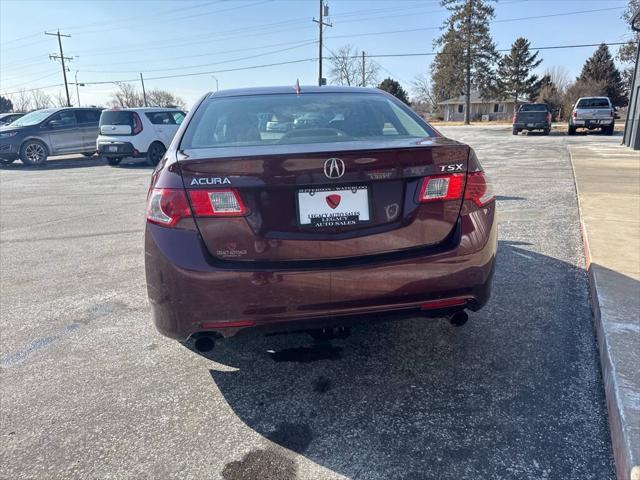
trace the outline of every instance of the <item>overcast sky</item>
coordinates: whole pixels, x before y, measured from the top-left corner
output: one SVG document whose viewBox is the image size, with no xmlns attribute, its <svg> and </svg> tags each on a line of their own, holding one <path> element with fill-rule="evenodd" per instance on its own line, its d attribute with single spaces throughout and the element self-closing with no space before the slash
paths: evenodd
<svg viewBox="0 0 640 480">
<path fill-rule="evenodd" d="M 60 30 L 72 38 L 63 38 L 64 56 L 74 57 L 69 75 L 72 83 L 78 70 L 78 82 L 101 82 L 136 79 L 143 72 L 147 89 L 156 87 L 169 90 L 181 96 L 190 106 L 201 94 L 215 89 L 215 81 L 209 72 L 214 71 L 221 89 L 263 85 L 293 85 L 298 77 L 303 85 L 317 83 L 318 27 L 311 19 L 318 14 L 319 4 L 317 0 L 259 1 L 222 0 L 206 1 L 56 1 L 0 0 L 0 94 L 63 83 L 60 65 L 48 58 L 49 53 L 58 53 L 57 37 L 45 36 L 44 31 Z M 329 0 L 331 27 L 326 29 L 326 56 L 346 43 L 372 55 L 431 52 L 446 13 L 437 0 Z M 492 33 L 499 49 L 508 48 L 517 36 L 525 36 L 535 46 L 544 46 L 620 42 L 631 37 L 620 17 L 627 2 L 622 0 L 502 0 L 497 3 Z M 407 87 L 416 75 L 428 71 L 432 56 L 416 57 L 377 58 L 383 76 L 391 76 Z M 562 66 L 573 76 L 577 75 L 586 58 L 594 52 L 595 47 L 543 51 L 542 72 L 546 67 Z M 105 105 L 113 84 L 80 86 L 81 103 Z M 247 70 L 221 71 L 305 59 L 300 62 Z M 177 78 L 153 79 L 186 73 L 202 74 Z M 52 96 L 64 87 L 55 86 L 45 89 Z M 72 85 L 72 97 L 75 104 L 75 89 Z M 328 75 L 329 65 L 326 61 L 324 70 Z"/>
</svg>

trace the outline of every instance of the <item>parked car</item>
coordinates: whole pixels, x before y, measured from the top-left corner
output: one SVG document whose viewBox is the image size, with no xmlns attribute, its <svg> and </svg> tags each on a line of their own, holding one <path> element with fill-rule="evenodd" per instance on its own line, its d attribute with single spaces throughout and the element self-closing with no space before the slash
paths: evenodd
<svg viewBox="0 0 640 480">
<path fill-rule="evenodd" d="M 568 121 L 568 135 L 575 135 L 578 128 L 584 128 L 590 130 L 599 129 L 604 133 L 608 135 L 612 135 L 614 131 L 615 121 L 615 110 L 609 98 L 607 97 L 582 97 L 576 102 Z"/>
<path fill-rule="evenodd" d="M 289 87 L 230 90 L 205 95 L 188 116 L 152 177 L 146 212 L 145 257 L 147 288 L 156 327 L 165 335 L 182 341 L 193 336 L 204 349 L 211 336 L 232 336 L 242 330 L 303 330 L 332 334 L 365 315 L 393 312 L 447 316 L 456 324 L 467 319 L 466 309 L 479 310 L 489 298 L 496 253 L 496 209 L 494 196 L 474 151 L 467 145 L 443 137 L 395 97 L 375 88 L 303 87 L 298 95 Z M 291 112 L 296 118 L 321 109 L 331 109 L 334 119 L 328 127 L 261 134 L 257 120 L 262 112 Z M 382 132 L 386 124 L 394 125 L 393 132 Z"/>
<path fill-rule="evenodd" d="M 4 126 L 8 125 L 19 118 L 25 115 L 25 113 L 17 112 L 12 112 L 8 113 L 4 113 L 0 114 L 0 126 Z"/>
<path fill-rule="evenodd" d="M 144 108 L 111 109 L 104 110 L 100 118 L 100 131 L 96 145 L 99 154 L 106 158 L 109 164 L 113 166 L 119 165 L 123 158 L 129 157 L 136 158 L 145 158 L 150 166 L 154 166 L 158 164 L 186 115 L 182 110 L 171 108 Z"/>
<path fill-rule="evenodd" d="M 544 103 L 530 103 L 526 104 L 522 104 L 514 114 L 513 119 L 512 133 L 515 135 L 524 130 L 530 131 L 537 130 L 541 130 L 546 136 L 550 133 L 552 122 L 552 113 L 548 105 Z"/>
<path fill-rule="evenodd" d="M 14 121 L 9 126 L 0 127 L 0 157 L 4 163 L 10 163 L 19 158 L 25 165 L 36 165 L 45 163 L 49 155 L 70 154 L 80 153 L 88 157 L 95 153 L 95 144 L 98 133 L 98 124 L 101 108 L 69 108 L 55 108 L 38 110 L 25 115 Z"/>
</svg>

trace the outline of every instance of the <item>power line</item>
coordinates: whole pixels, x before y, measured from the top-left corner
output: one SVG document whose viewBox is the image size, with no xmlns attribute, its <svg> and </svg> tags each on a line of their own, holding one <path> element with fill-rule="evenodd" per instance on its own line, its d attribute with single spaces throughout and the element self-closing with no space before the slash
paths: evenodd
<svg viewBox="0 0 640 480">
<path fill-rule="evenodd" d="M 316 57 L 288 61 L 240 67 L 230 69 L 218 70 L 161 76 L 147 78 L 147 80 L 159 80 L 176 78 L 180 78 L 238 71 L 242 71 L 256 69 L 307 62 L 314 61 L 318 61 Z M 603 42 L 591 44 L 557 45 L 538 47 L 529 47 L 533 50 L 567 49 L 572 48 L 596 47 L 602 44 L 609 46 L 623 45 L 626 42 Z M 367 56 L 373 58 L 397 57 L 420 56 L 429 56 L 437 54 L 437 52 L 420 52 L 418 53 L 375 54 Z M 139 78 L 131 78 L 129 79 L 111 80 L 107 81 L 83 82 L 86 85 L 98 85 L 113 84 L 138 81 Z M 27 92 L 43 89 L 58 87 L 65 84 L 55 84 L 53 85 L 37 87 L 32 89 L 22 91 Z M 3 93 L 9 95 L 20 93 L 19 91 Z M 500 49 L 503 53 L 511 49 Z M 323 47 L 331 52 L 326 45 Z M 350 58 L 360 58 L 357 55 Z M 326 60 L 332 57 L 325 57 Z"/>
<path fill-rule="evenodd" d="M 143 73 L 160 72 L 185 69 L 206 67 L 234 62 L 244 60 L 256 58 L 292 50 L 317 43 L 313 40 L 305 43 L 295 42 L 296 46 L 261 53 L 239 58 L 204 64 L 184 66 L 159 69 L 143 69 Z M 133 70 L 115 71 L 93 70 L 87 70 L 83 69 L 83 72 L 98 73 L 132 73 L 140 70 L 141 69 Z"/>
</svg>

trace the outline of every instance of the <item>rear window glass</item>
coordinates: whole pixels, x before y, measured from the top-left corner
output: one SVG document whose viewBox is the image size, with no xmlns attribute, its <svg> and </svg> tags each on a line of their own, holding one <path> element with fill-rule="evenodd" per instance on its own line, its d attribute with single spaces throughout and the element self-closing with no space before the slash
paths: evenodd
<svg viewBox="0 0 640 480">
<path fill-rule="evenodd" d="M 99 110 L 77 110 L 76 113 L 78 123 L 98 123 L 101 114 Z"/>
<path fill-rule="evenodd" d="M 577 108 L 611 108 L 609 102 L 606 98 L 587 98 L 581 99 L 578 103 Z"/>
<path fill-rule="evenodd" d="M 246 96 L 212 99 L 199 108 L 187 129 L 181 145 L 182 149 L 237 146 L 254 146 L 274 144 L 298 144 L 362 140 L 373 141 L 393 138 L 422 138 L 430 136 L 428 130 L 414 119 L 410 113 L 383 95 L 352 93 L 321 93 L 303 95 L 282 94 Z"/>
<path fill-rule="evenodd" d="M 548 109 L 547 105 L 541 104 L 525 104 L 520 107 L 520 111 L 525 112 L 544 112 L 548 111 Z"/>
<path fill-rule="evenodd" d="M 176 121 L 174 117 L 171 112 L 149 112 L 145 114 L 152 124 L 157 125 L 175 125 Z"/>
<path fill-rule="evenodd" d="M 132 112 L 128 111 L 103 111 L 100 117 L 99 125 L 126 125 L 133 126 L 133 117 Z"/>
</svg>

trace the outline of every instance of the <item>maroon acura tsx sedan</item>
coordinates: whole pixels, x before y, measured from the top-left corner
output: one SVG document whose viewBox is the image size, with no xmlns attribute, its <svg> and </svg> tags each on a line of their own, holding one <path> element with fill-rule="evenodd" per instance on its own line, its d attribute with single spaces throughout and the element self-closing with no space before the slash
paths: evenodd
<svg viewBox="0 0 640 480">
<path fill-rule="evenodd" d="M 495 199 L 474 151 L 467 145 L 445 138 L 400 101 L 379 89 L 322 86 L 262 88 L 221 91 L 205 95 L 190 112 L 153 175 L 148 197 L 145 248 L 147 288 L 155 323 L 161 334 L 181 340 L 204 335 L 229 337 L 241 331 L 328 329 L 371 319 L 373 314 L 422 312 L 432 316 L 466 315 L 463 310 L 479 310 L 489 298 L 497 246 Z"/>
</svg>

